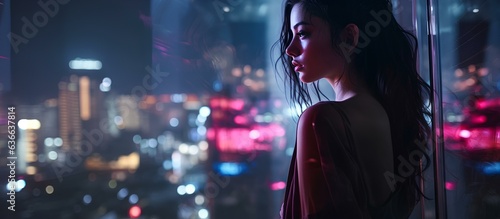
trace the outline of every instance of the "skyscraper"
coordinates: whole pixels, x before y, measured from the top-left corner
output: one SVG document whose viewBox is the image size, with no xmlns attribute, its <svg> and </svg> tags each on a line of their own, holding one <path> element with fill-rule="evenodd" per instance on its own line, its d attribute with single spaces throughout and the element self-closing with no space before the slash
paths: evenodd
<svg viewBox="0 0 500 219">
<path fill-rule="evenodd" d="M 80 118 L 80 99 L 78 91 L 78 76 L 72 75 L 68 81 L 61 81 L 59 84 L 59 127 L 60 135 L 63 141 L 62 149 L 64 152 L 68 152 L 72 150 L 80 150 L 75 147 L 81 146 L 82 134 L 82 122 Z"/>
</svg>

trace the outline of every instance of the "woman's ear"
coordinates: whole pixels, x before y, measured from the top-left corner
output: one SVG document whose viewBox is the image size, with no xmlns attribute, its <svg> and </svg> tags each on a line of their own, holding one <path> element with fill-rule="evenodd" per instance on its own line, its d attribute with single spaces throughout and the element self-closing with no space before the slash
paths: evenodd
<svg viewBox="0 0 500 219">
<path fill-rule="evenodd" d="M 359 29 L 356 25 L 351 23 L 351 24 L 346 25 L 340 34 L 340 38 L 341 42 L 339 46 L 343 56 L 348 63 L 352 61 L 352 55 L 355 53 L 359 53 L 360 49 L 357 48 L 359 37 Z"/>
<path fill-rule="evenodd" d="M 342 31 L 341 34 L 341 39 L 343 43 L 346 43 L 346 46 L 350 47 L 353 50 L 357 47 L 359 38 L 359 29 L 357 25 L 351 23 L 347 25 L 346 25 Z"/>
</svg>

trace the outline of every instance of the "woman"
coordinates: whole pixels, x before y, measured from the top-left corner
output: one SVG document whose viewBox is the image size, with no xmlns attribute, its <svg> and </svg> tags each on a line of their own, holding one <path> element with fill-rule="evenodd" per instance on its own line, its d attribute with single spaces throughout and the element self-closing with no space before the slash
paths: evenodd
<svg viewBox="0 0 500 219">
<path fill-rule="evenodd" d="M 423 156 L 428 157 L 422 144 L 431 131 L 425 117 L 430 115 L 424 103 L 431 89 L 419 75 L 416 69 L 416 37 L 402 29 L 393 16 L 391 2 L 384 0 L 286 0 L 284 18 L 280 40 L 281 52 L 280 59 L 285 68 L 285 84 L 289 86 L 291 99 L 300 105 L 308 105 L 298 121 L 296 146 L 290 167 L 284 202 L 281 211 L 281 218 L 373 218 L 408 218 L 419 199 L 418 177 L 421 170 L 420 161 Z M 335 91 L 335 101 L 323 101 L 313 105 L 307 84 L 312 84 L 316 95 L 321 101 L 317 80 L 325 78 Z"/>
</svg>

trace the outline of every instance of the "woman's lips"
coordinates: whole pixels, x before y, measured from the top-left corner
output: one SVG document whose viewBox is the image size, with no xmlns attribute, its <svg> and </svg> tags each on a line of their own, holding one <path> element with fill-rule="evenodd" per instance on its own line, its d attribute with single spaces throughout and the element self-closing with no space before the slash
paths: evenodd
<svg viewBox="0 0 500 219">
<path fill-rule="evenodd" d="M 292 65 L 296 66 L 295 67 L 294 71 L 295 70 L 297 72 L 301 71 L 304 67 L 300 63 L 296 61 L 292 61 Z"/>
<path fill-rule="evenodd" d="M 303 66 L 296 66 L 294 70 L 297 72 L 300 72 L 303 68 Z"/>
</svg>

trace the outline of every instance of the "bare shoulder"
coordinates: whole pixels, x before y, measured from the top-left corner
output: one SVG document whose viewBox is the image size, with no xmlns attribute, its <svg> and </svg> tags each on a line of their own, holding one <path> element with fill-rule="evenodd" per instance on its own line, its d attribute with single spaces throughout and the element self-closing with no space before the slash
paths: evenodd
<svg viewBox="0 0 500 219">
<path fill-rule="evenodd" d="M 299 119 L 299 126 L 303 126 L 307 124 L 313 124 L 319 121 L 330 120 L 336 120 L 341 119 L 339 112 L 331 105 L 337 103 L 327 102 L 319 102 L 307 108 L 302 114 Z"/>
<path fill-rule="evenodd" d="M 314 129 L 321 127 L 321 129 L 328 127 L 329 130 L 333 131 L 338 130 L 342 130 L 342 118 L 339 111 L 332 105 L 337 103 L 332 102 L 319 102 L 307 108 L 302 114 L 299 119 L 298 128 L 299 134 L 313 134 L 311 131 Z"/>
</svg>

